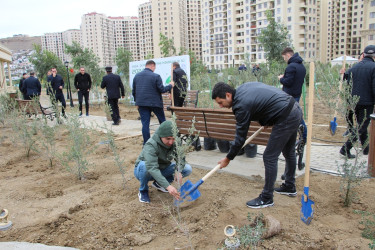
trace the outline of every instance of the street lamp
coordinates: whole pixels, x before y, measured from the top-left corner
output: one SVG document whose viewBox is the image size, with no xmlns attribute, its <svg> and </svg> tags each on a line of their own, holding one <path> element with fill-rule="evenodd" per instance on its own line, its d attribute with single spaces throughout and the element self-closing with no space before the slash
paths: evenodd
<svg viewBox="0 0 375 250">
<path fill-rule="evenodd" d="M 70 99 L 70 106 L 73 107 L 74 107 L 73 100 L 71 92 L 70 80 L 68 66 L 69 66 L 69 62 L 67 61 L 64 62 L 64 63 L 67 70 L 67 77 L 68 81 L 67 90 L 67 99 Z"/>
</svg>

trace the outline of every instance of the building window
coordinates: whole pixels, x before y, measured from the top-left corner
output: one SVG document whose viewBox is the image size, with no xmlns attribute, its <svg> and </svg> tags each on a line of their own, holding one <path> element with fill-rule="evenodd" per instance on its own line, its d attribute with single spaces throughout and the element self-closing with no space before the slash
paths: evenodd
<svg viewBox="0 0 375 250">
<path fill-rule="evenodd" d="M 370 12 L 370 18 L 375 18 L 375 12 Z"/>
</svg>

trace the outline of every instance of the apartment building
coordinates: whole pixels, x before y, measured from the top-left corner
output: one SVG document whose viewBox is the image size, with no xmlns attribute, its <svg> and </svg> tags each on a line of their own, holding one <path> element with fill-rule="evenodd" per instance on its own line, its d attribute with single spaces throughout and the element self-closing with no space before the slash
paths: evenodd
<svg viewBox="0 0 375 250">
<path fill-rule="evenodd" d="M 362 50 L 368 45 L 374 45 L 375 43 L 375 0 L 368 0 L 364 1 L 363 6 L 364 10 L 366 10 L 364 13 L 364 19 L 363 28 L 360 32 L 361 36 L 361 46 Z"/>
<path fill-rule="evenodd" d="M 82 43 L 82 34 L 81 30 L 77 29 L 69 29 L 71 30 L 64 31 L 63 34 L 63 43 L 65 44 L 72 45 L 74 40 L 75 43 L 76 42 L 81 45 Z M 72 59 L 70 55 L 65 55 L 65 60 L 69 61 L 73 60 Z M 65 47 L 64 48 L 65 50 Z"/>
<path fill-rule="evenodd" d="M 83 47 L 91 49 L 101 60 L 98 64 L 102 67 L 114 65 L 115 53 L 115 45 L 114 38 L 115 40 L 114 31 L 114 24 L 112 20 L 103 14 L 92 12 L 82 16 L 81 28 L 82 34 L 82 43 Z"/>
<path fill-rule="evenodd" d="M 41 36 L 41 40 L 42 50 L 46 50 L 52 52 L 58 56 L 62 61 L 66 61 L 67 60 L 66 56 L 64 52 L 65 47 L 64 44 L 63 32 L 56 32 L 54 33 L 45 33 L 45 34 Z"/>
<path fill-rule="evenodd" d="M 202 43 L 201 20 L 201 0 L 187 0 L 187 16 L 188 38 L 188 49 L 193 52 L 198 60 L 202 60 Z"/>
<path fill-rule="evenodd" d="M 257 38 L 263 28 L 267 27 L 268 23 L 266 15 L 266 11 L 271 11 L 276 21 L 286 26 L 295 51 L 300 53 L 303 58 L 308 61 L 317 58 L 317 43 L 319 40 L 319 16 L 320 12 L 318 11 L 319 1 L 315 0 L 236 0 L 229 1 L 225 0 L 202 0 L 202 43 L 203 61 L 211 68 L 221 69 L 232 66 L 236 67 L 247 61 L 256 63 L 265 62 L 265 55 L 262 47 Z"/>
<path fill-rule="evenodd" d="M 140 43 L 139 36 L 138 17 L 108 17 L 113 21 L 114 25 L 114 42 L 115 52 L 117 49 L 122 47 L 128 50 L 132 53 L 133 60 L 137 61 L 140 60 Z"/>
<path fill-rule="evenodd" d="M 151 2 L 146 2 L 146 3 L 139 5 L 138 9 L 139 25 L 139 41 L 141 41 L 140 46 L 140 59 L 143 60 L 147 58 L 151 58 L 154 57 L 154 50 L 153 52 L 154 47 L 153 32 L 152 11 L 152 7 Z"/>
</svg>

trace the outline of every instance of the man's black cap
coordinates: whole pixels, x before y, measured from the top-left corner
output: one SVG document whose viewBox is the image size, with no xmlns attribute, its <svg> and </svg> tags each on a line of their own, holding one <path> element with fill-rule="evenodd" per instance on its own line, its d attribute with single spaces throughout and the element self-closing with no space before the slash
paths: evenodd
<svg viewBox="0 0 375 250">
<path fill-rule="evenodd" d="M 369 46 L 365 47 L 364 53 L 366 54 L 373 55 L 375 56 L 375 45 L 367 45 Z"/>
</svg>

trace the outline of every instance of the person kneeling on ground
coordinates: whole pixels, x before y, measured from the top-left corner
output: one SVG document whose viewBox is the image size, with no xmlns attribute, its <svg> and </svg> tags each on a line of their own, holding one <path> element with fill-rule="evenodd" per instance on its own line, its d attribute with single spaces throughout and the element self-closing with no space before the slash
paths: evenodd
<svg viewBox="0 0 375 250">
<path fill-rule="evenodd" d="M 175 173 L 176 168 L 176 164 L 171 162 L 175 147 L 171 121 L 164 121 L 152 137 L 146 142 L 140 155 L 137 159 L 135 164 L 134 175 L 140 182 L 140 186 L 138 196 L 140 202 L 146 203 L 150 202 L 148 191 L 148 182 L 153 181 L 152 186 L 162 192 L 168 193 L 178 200 L 180 199 L 180 194 L 175 187 L 170 184 L 175 180 L 181 184 L 182 178 L 191 174 L 192 170 L 191 166 L 187 164 L 184 164 L 184 169 L 180 172 Z"/>
</svg>

